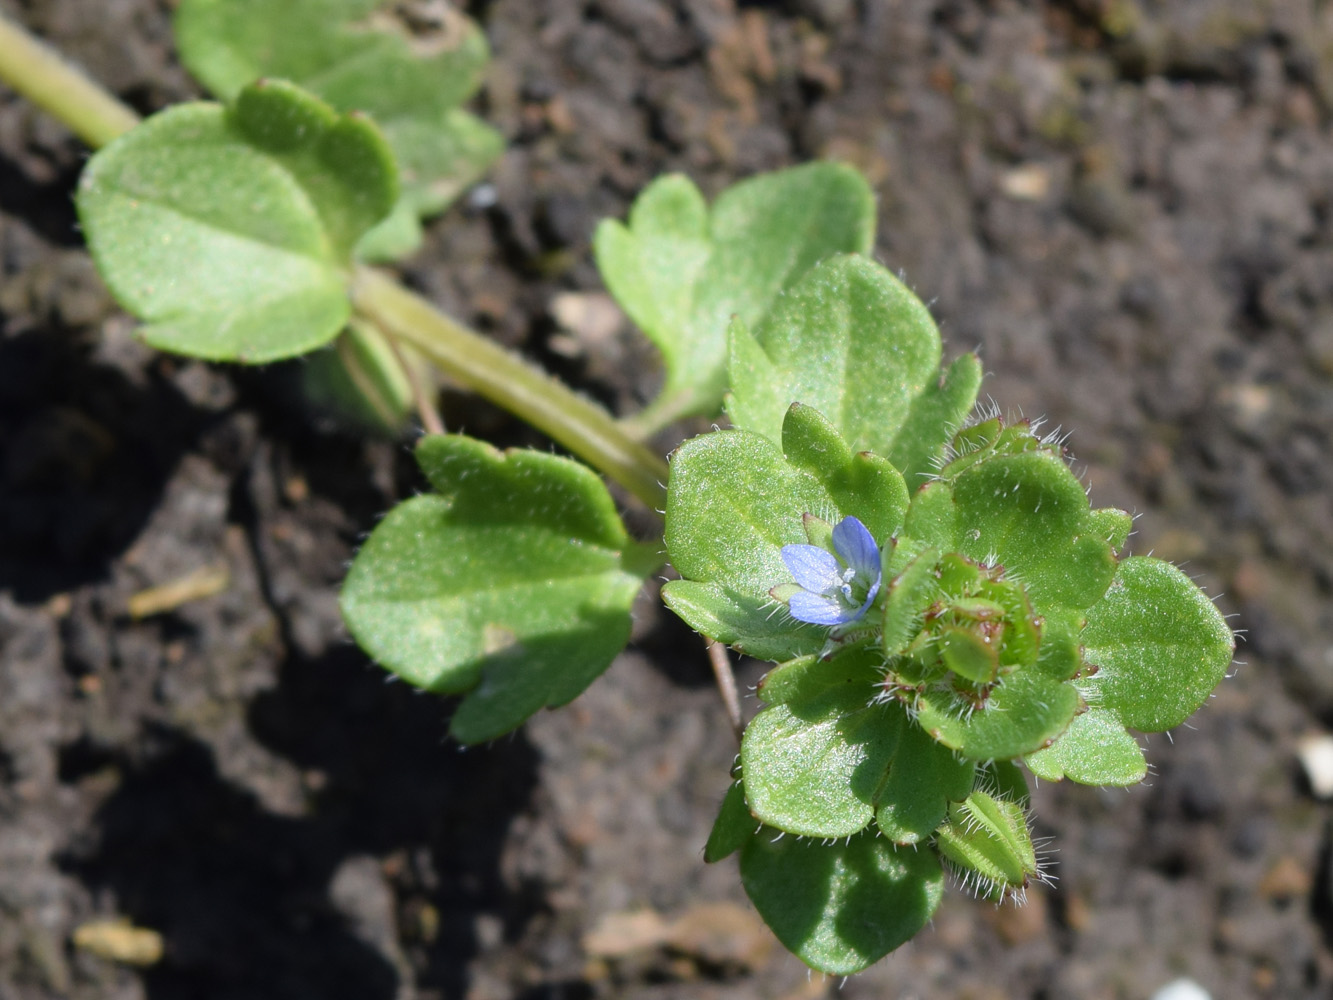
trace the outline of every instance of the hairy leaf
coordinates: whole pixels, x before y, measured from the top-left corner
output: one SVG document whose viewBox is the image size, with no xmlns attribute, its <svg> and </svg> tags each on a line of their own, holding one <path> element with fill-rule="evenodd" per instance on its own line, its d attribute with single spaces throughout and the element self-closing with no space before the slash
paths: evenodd
<svg viewBox="0 0 1333 1000">
<path fill-rule="evenodd" d="M 644 564 L 626 534 L 604 485 L 589 469 L 571 460 L 533 451 L 498 452 L 482 442 L 454 435 L 425 438 L 418 447 L 418 461 L 439 493 L 401 503 L 377 527 L 355 559 L 342 591 L 342 610 L 352 635 L 378 662 L 415 685 L 438 692 L 468 693 L 450 726 L 454 736 L 464 742 L 484 741 L 512 729 L 536 710 L 568 703 L 605 669 L 629 638 L 629 608 L 651 564 Z"/>
<path fill-rule="evenodd" d="M 779 553 L 783 545 L 806 543 L 801 516 L 807 512 L 834 522 L 841 515 L 827 489 L 812 476 L 789 465 L 776 445 L 760 436 L 740 431 L 724 431 L 693 438 L 674 454 L 666 510 L 665 540 L 672 563 L 686 580 L 673 582 L 663 589 L 666 602 L 704 635 L 739 646 L 752 654 L 785 660 L 817 649 L 825 633 L 796 622 L 768 593 L 792 578 Z"/>
<path fill-rule="evenodd" d="M 1131 557 L 1122 561 L 1104 598 L 1087 610 L 1087 623 L 1080 637 L 1086 661 L 1099 669 L 1084 682 L 1090 704 L 1115 712 L 1125 726 L 1147 733 L 1164 731 L 1184 722 L 1204 701 L 1225 675 L 1234 651 L 1234 635 L 1213 603 L 1183 572 L 1166 562 L 1149 557 Z"/>
<path fill-rule="evenodd" d="M 882 266 L 860 256 L 836 256 L 813 268 L 782 297 L 765 319 L 755 325 L 739 315 L 731 325 L 729 374 L 732 387 L 726 410 L 735 425 L 780 441 L 787 408 L 795 401 L 813 407 L 831 422 L 853 451 L 868 450 L 890 458 L 896 438 L 907 423 L 915 400 L 938 382 L 941 347 L 934 321 L 918 298 Z M 941 420 L 937 444 L 942 447 L 952 429 Z"/>
</svg>

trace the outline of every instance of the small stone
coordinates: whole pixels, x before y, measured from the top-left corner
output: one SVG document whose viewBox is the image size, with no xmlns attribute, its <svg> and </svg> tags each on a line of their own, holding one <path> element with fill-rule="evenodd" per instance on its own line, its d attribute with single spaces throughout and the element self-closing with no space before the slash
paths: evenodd
<svg viewBox="0 0 1333 1000">
<path fill-rule="evenodd" d="M 1026 164 L 1007 171 L 1000 177 L 1000 189 L 1009 198 L 1025 201 L 1040 201 L 1046 197 L 1050 189 L 1051 178 L 1049 169 L 1042 164 Z"/>
<path fill-rule="evenodd" d="M 1311 791 L 1316 798 L 1323 799 L 1333 798 L 1333 735 L 1309 735 L 1298 744 L 1297 755 L 1307 779 Z"/>
<path fill-rule="evenodd" d="M 1211 996 L 1208 991 L 1192 980 L 1187 978 L 1180 978 L 1166 985 L 1153 994 L 1152 1000 L 1211 1000 Z"/>
</svg>

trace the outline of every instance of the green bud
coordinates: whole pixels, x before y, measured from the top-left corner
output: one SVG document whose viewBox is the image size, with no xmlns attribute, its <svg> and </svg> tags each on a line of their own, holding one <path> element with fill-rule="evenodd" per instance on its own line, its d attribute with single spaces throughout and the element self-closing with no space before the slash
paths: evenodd
<svg viewBox="0 0 1333 1000">
<path fill-rule="evenodd" d="M 1020 803 L 974 790 L 965 800 L 950 806 L 947 821 L 936 831 L 936 848 L 968 887 L 979 896 L 998 901 L 1008 898 L 1022 899 L 1030 880 L 1043 880 L 1029 830 L 1027 813 Z"/>
</svg>

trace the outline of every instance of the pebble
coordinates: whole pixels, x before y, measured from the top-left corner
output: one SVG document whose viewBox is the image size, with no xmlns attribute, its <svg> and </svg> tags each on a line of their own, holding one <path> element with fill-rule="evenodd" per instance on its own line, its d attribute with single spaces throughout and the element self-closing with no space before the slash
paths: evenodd
<svg viewBox="0 0 1333 1000">
<path fill-rule="evenodd" d="M 1211 1000 L 1211 996 L 1207 990 L 1189 978 L 1180 978 L 1166 985 L 1153 994 L 1152 1000 Z"/>
<path fill-rule="evenodd" d="M 1303 739 L 1298 746 L 1297 754 L 1311 790 L 1315 797 L 1319 799 L 1333 798 L 1333 736 L 1325 735 L 1311 735 Z"/>
</svg>

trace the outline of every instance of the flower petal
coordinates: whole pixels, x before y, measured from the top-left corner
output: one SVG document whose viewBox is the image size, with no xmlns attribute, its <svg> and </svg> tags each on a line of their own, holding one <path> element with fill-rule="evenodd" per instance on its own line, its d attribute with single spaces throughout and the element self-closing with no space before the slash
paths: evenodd
<svg viewBox="0 0 1333 1000">
<path fill-rule="evenodd" d="M 858 620 L 864 616 L 877 596 L 881 583 L 880 579 L 876 579 L 874 583 L 870 588 L 867 594 L 865 601 L 859 609 L 852 612 L 848 618 L 848 622 Z"/>
<path fill-rule="evenodd" d="M 841 586 L 841 568 L 833 554 L 817 546 L 805 544 L 783 545 L 780 555 L 797 583 L 805 590 L 817 594 L 822 594 Z"/>
<path fill-rule="evenodd" d="M 793 617 L 801 621 L 814 624 L 830 626 L 842 624 L 850 620 L 856 614 L 855 609 L 849 609 L 840 601 L 835 598 L 803 591 L 792 596 L 789 601 L 789 610 Z"/>
<path fill-rule="evenodd" d="M 832 538 L 835 549 L 846 565 L 854 570 L 857 576 L 869 585 L 879 580 L 882 575 L 880 551 L 872 535 L 860 520 L 848 515 L 833 528 Z"/>
</svg>

